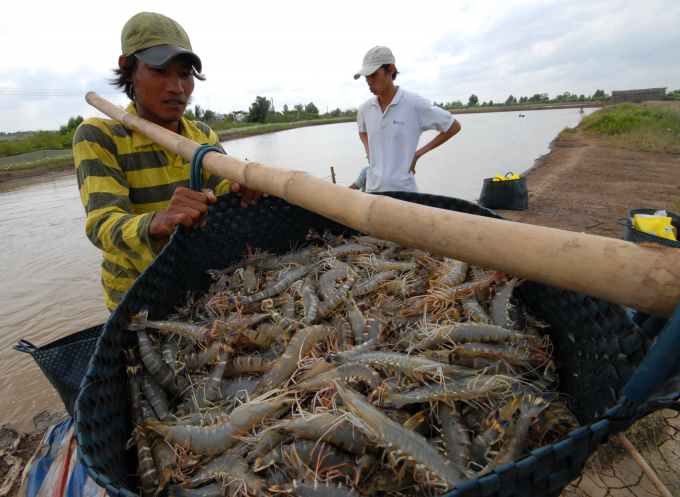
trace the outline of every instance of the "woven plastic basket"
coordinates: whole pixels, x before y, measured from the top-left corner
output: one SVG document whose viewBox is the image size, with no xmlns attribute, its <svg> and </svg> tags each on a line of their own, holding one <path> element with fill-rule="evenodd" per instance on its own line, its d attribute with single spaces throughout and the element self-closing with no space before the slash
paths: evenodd
<svg viewBox="0 0 680 497">
<path fill-rule="evenodd" d="M 249 246 L 281 254 L 302 243 L 311 227 L 317 230 L 352 231 L 332 221 L 276 198 L 263 199 L 255 206 L 241 209 L 238 197 L 230 194 L 218 197 L 218 202 L 210 206 L 205 228 L 193 230 L 179 229 L 162 252 L 133 285 L 107 323 L 86 376 L 76 407 L 76 431 L 79 458 L 94 480 L 106 488 L 110 495 L 132 496 L 138 487 L 134 474 L 136 457 L 134 450 L 126 451 L 125 444 L 131 433 L 131 404 L 122 350 L 137 343 L 135 335 L 125 330 L 130 318 L 147 304 L 150 319 L 162 318 L 172 312 L 188 291 L 204 289 L 208 283 L 207 269 L 222 268 L 239 259 Z M 554 353 L 560 369 L 561 389 L 574 399 L 573 412 L 583 426 L 561 441 L 537 450 L 480 478 L 465 482 L 447 495 L 458 496 L 558 495 L 568 483 L 579 475 L 586 460 L 608 436 L 626 428 L 641 416 L 663 407 L 676 407 L 680 382 L 665 382 L 665 391 L 649 402 L 645 397 L 636 404 L 617 405 L 624 387 L 648 353 L 652 337 L 633 324 L 626 311 L 617 305 L 571 292 L 527 282 L 522 288 L 521 298 L 551 326 L 548 331 L 555 345 Z M 506 218 L 478 205 L 462 200 L 422 194 L 391 192 L 386 195 L 429 206 L 502 219 Z"/>
<path fill-rule="evenodd" d="M 96 326 L 77 332 L 52 342 L 41 347 L 37 347 L 27 340 L 21 338 L 17 345 L 13 346 L 14 350 L 30 354 L 58 393 L 69 415 L 73 416 L 75 403 L 79 393 L 80 386 L 89 366 L 90 360 L 95 350 L 96 344 L 104 328 L 104 323 Z"/>
<path fill-rule="evenodd" d="M 628 217 L 616 219 L 616 222 L 625 227 L 621 238 L 622 240 L 631 241 L 635 243 L 654 243 L 670 247 L 680 248 L 680 241 L 669 240 L 649 233 L 644 232 L 634 228 L 631 221 L 636 214 L 646 214 L 651 215 L 660 209 L 650 208 L 640 208 L 629 210 Z M 671 223 L 680 234 L 680 216 L 671 212 L 667 212 L 669 218 L 671 216 Z"/>
</svg>

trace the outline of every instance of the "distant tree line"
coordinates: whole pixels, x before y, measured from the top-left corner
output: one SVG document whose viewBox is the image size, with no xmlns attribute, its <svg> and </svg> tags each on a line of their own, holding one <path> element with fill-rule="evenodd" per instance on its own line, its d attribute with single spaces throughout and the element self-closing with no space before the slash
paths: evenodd
<svg viewBox="0 0 680 497">
<path fill-rule="evenodd" d="M 532 96 L 522 96 L 518 98 L 512 95 L 507 98 L 504 103 L 500 102 L 494 104 L 493 100 L 484 101 L 480 104 L 479 98 L 476 94 L 472 94 L 465 105 L 461 100 L 456 100 L 449 102 L 434 102 L 435 105 L 445 109 L 453 109 L 473 107 L 502 106 L 506 106 L 522 104 L 543 103 L 576 102 L 582 102 L 596 100 L 608 100 L 612 98 L 602 90 L 599 89 L 591 95 L 587 97 L 583 94 L 578 95 L 568 92 L 558 95 L 552 100 L 547 93 L 535 94 Z"/>
<path fill-rule="evenodd" d="M 186 111 L 184 117 L 188 119 L 209 122 L 214 129 L 222 129 L 242 123 L 281 123 L 320 119 L 321 118 L 335 118 L 343 116 L 356 116 L 357 108 L 351 108 L 343 110 L 337 108 L 328 112 L 321 114 L 318 108 L 313 102 L 294 104 L 291 110 L 288 105 L 284 104 L 282 111 L 276 111 L 272 100 L 263 96 L 257 96 L 247 111 L 240 110 L 224 115 L 218 114 L 208 109 L 202 109 L 199 105 L 195 105 L 193 109 Z"/>
</svg>

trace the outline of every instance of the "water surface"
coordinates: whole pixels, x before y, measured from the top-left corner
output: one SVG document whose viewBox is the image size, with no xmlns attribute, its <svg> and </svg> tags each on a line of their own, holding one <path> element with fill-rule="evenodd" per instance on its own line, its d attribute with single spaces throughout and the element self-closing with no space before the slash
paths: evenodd
<svg viewBox="0 0 680 497">
<path fill-rule="evenodd" d="M 443 145 L 427 154 L 418 161 L 416 168 L 416 178 L 421 192 L 474 200 L 478 199 L 484 179 L 509 172 L 522 173 L 533 165 L 534 160 L 549 152 L 549 144 L 564 127 L 575 127 L 582 117 L 577 109 L 555 109 L 557 110 L 523 111 L 524 117 L 519 117 L 519 113 L 504 112 L 456 115 L 462 126 L 461 132 Z M 306 171 L 318 177 L 329 177 L 334 167 L 337 184 L 349 186 L 367 164 L 366 155 L 359 139 L 356 122 L 295 129 L 222 142 L 227 154 L 269 164 Z M 428 131 L 421 136 L 420 147 L 434 138 L 438 132 Z M 585 108 L 585 116 L 598 109 Z"/>
</svg>

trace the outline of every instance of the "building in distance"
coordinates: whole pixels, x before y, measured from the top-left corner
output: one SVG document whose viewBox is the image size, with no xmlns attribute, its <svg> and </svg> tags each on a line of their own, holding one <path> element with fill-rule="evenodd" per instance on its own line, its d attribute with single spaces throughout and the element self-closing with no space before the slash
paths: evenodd
<svg viewBox="0 0 680 497">
<path fill-rule="evenodd" d="M 665 93 L 666 87 L 662 88 L 655 88 L 620 91 L 612 91 L 612 102 L 616 103 L 625 102 L 640 103 L 644 101 L 663 101 L 665 98 Z"/>
</svg>

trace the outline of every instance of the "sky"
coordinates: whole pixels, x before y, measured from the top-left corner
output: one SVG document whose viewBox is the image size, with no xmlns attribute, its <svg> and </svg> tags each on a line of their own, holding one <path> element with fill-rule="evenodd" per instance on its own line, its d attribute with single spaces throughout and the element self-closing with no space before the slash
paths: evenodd
<svg viewBox="0 0 680 497">
<path fill-rule="evenodd" d="M 84 102 L 85 92 L 96 91 L 118 105 L 127 105 L 127 98 L 107 83 L 120 55 L 120 32 L 127 19 L 141 11 L 159 12 L 179 22 L 189 34 L 194 52 L 200 56 L 207 81 L 197 82 L 192 103 L 221 113 L 247 109 L 258 95 L 274 99 L 275 109 L 312 102 L 321 110 L 356 108 L 371 96 L 364 79 L 353 80 L 367 50 L 376 45 L 386 45 L 395 53 L 399 86 L 437 102 L 459 100 L 465 103 L 473 92 L 481 101 L 505 101 L 511 93 L 516 97 L 547 93 L 552 98 L 567 91 L 588 96 L 600 88 L 606 91 L 657 87 L 680 88 L 680 2 L 676 0 L 594 0 L 410 1 L 374 2 L 347 0 L 340 2 L 251 0 L 243 2 L 184 2 L 147 0 L 107 2 L 76 1 L 52 2 L 39 1 L 4 4 L 0 30 L 0 132 L 57 128 L 73 116 L 94 117 L 103 116 Z"/>
</svg>

